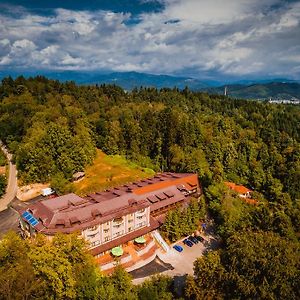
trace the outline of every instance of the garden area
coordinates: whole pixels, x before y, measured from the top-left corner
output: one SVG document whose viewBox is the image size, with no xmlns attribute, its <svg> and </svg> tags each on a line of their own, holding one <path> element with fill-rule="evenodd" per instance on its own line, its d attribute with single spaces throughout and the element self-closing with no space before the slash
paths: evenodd
<svg viewBox="0 0 300 300">
<path fill-rule="evenodd" d="M 112 187 L 121 185 L 126 183 L 131 182 L 153 176 L 155 171 L 147 168 L 143 168 L 119 155 L 106 155 L 103 151 L 97 150 L 96 157 L 92 165 L 87 167 L 85 170 L 85 176 L 82 180 L 73 183 L 74 191 L 76 194 L 83 195 L 103 190 Z"/>
</svg>

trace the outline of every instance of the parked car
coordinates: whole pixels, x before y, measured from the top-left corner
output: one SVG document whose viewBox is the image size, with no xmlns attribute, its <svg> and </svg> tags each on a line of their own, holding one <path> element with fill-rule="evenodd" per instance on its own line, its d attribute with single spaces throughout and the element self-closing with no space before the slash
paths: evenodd
<svg viewBox="0 0 300 300">
<path fill-rule="evenodd" d="M 178 245 L 174 245 L 173 247 L 176 251 L 181 252 L 183 251 L 183 248 L 182 247 Z"/>
<path fill-rule="evenodd" d="M 196 239 L 201 242 L 204 242 L 204 238 L 200 236 L 196 236 Z"/>
<path fill-rule="evenodd" d="M 198 244 L 199 243 L 198 239 L 192 236 L 190 236 L 187 238 L 195 244 Z"/>
<path fill-rule="evenodd" d="M 193 245 L 193 244 L 189 239 L 185 239 L 184 238 L 183 243 L 189 247 L 192 247 Z"/>
</svg>

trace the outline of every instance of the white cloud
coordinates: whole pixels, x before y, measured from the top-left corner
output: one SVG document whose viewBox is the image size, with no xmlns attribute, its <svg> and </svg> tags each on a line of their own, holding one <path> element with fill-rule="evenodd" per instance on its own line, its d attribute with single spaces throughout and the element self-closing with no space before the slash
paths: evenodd
<svg viewBox="0 0 300 300">
<path fill-rule="evenodd" d="M 21 39 L 23 40 L 18 40 L 13 43 L 12 47 L 12 51 L 19 52 L 23 53 L 23 51 L 31 51 L 35 49 L 36 47 L 36 45 L 31 41 L 27 39 Z"/>
<path fill-rule="evenodd" d="M 10 44 L 10 41 L 7 39 L 4 39 L 0 40 L 0 45 L 2 46 L 6 46 Z"/>
<path fill-rule="evenodd" d="M 157 73 L 184 73 L 187 69 L 195 75 L 209 72 L 234 76 L 262 74 L 293 71 L 293 76 L 299 76 L 299 69 L 295 64 L 299 55 L 299 37 L 300 3 L 280 5 L 275 9 L 270 6 L 283 2 L 278 0 L 164 0 L 165 9 L 157 13 L 144 13 L 139 16 L 140 23 L 130 25 L 131 15 L 127 13 L 116 13 L 105 11 L 75 11 L 57 8 L 52 16 L 41 16 L 24 11 L 16 18 L 12 16 L 1 16 L 0 65 L 29 66 L 33 68 L 78 69 L 128 71 L 137 71 Z M 287 52 L 291 59 L 279 59 Z M 167 22 L 174 19 L 177 22 Z"/>
<path fill-rule="evenodd" d="M 0 65 L 5 65 L 3 66 L 7 65 L 11 65 L 9 64 L 13 61 L 12 60 L 9 56 L 4 56 L 0 58 Z"/>
<path fill-rule="evenodd" d="M 80 65 L 84 62 L 83 59 L 79 58 L 75 58 L 73 57 L 68 54 L 66 54 L 63 58 L 62 60 L 62 64 L 65 65 Z"/>
</svg>

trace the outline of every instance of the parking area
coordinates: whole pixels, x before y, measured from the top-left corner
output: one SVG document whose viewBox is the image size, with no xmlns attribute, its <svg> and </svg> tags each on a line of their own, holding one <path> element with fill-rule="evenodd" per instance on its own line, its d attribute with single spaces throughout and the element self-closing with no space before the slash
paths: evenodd
<svg viewBox="0 0 300 300">
<path fill-rule="evenodd" d="M 35 203 L 41 200 L 46 198 L 42 196 L 38 196 L 28 201 L 20 201 L 19 199 L 15 197 L 8 208 L 0 212 L 0 239 L 9 231 L 11 230 L 16 232 L 20 231 L 18 226 L 19 222 L 18 216 L 19 218 L 19 215 L 17 211 L 19 209 L 26 209 L 27 206 L 33 203 Z"/>
<path fill-rule="evenodd" d="M 19 230 L 18 225 L 19 221 L 18 220 L 18 213 L 14 210 L 10 208 L 7 209 L 0 212 L 0 240 L 9 230 L 16 231 L 16 232 Z"/>
<path fill-rule="evenodd" d="M 160 260 L 164 263 L 172 267 L 167 270 L 161 271 L 163 274 L 171 276 L 180 278 L 188 274 L 193 274 L 193 264 L 196 259 L 201 256 L 207 251 L 211 250 L 216 249 L 220 246 L 220 242 L 213 232 L 211 228 L 207 230 L 205 235 L 202 235 L 204 241 L 193 245 L 192 247 L 189 247 L 183 243 L 184 238 L 170 246 L 178 245 L 182 247 L 184 251 L 179 252 L 172 248 L 167 253 L 160 251 L 157 255 Z M 143 272 L 141 273 L 146 276 L 142 279 L 141 276 L 136 277 L 133 281 L 136 284 L 143 282 L 146 278 L 153 274 L 147 274 L 147 272 Z"/>
<path fill-rule="evenodd" d="M 179 241 L 172 245 L 178 245 L 182 247 L 184 251 L 179 252 L 172 248 L 169 252 L 160 254 L 160 258 L 165 262 L 171 264 L 174 268 L 173 270 L 169 270 L 168 273 L 170 275 L 175 276 L 187 274 L 193 274 L 193 263 L 196 259 L 204 254 L 204 252 L 212 248 L 217 242 L 215 238 L 210 235 L 205 236 L 201 236 L 204 238 L 204 241 L 193 245 L 192 247 L 189 247 L 183 243 L 183 239 Z"/>
</svg>

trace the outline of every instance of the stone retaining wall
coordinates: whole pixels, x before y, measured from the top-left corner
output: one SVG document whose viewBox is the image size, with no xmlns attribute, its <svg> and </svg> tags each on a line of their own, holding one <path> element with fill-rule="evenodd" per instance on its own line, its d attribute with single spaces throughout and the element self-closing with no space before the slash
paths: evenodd
<svg viewBox="0 0 300 300">
<path fill-rule="evenodd" d="M 111 269 L 115 267 L 117 262 L 115 260 L 113 261 L 108 263 L 100 266 L 101 270 L 107 270 Z M 121 258 L 120 263 L 120 264 L 124 264 L 130 261 L 132 258 L 130 254 L 126 255 L 126 256 Z"/>
</svg>

